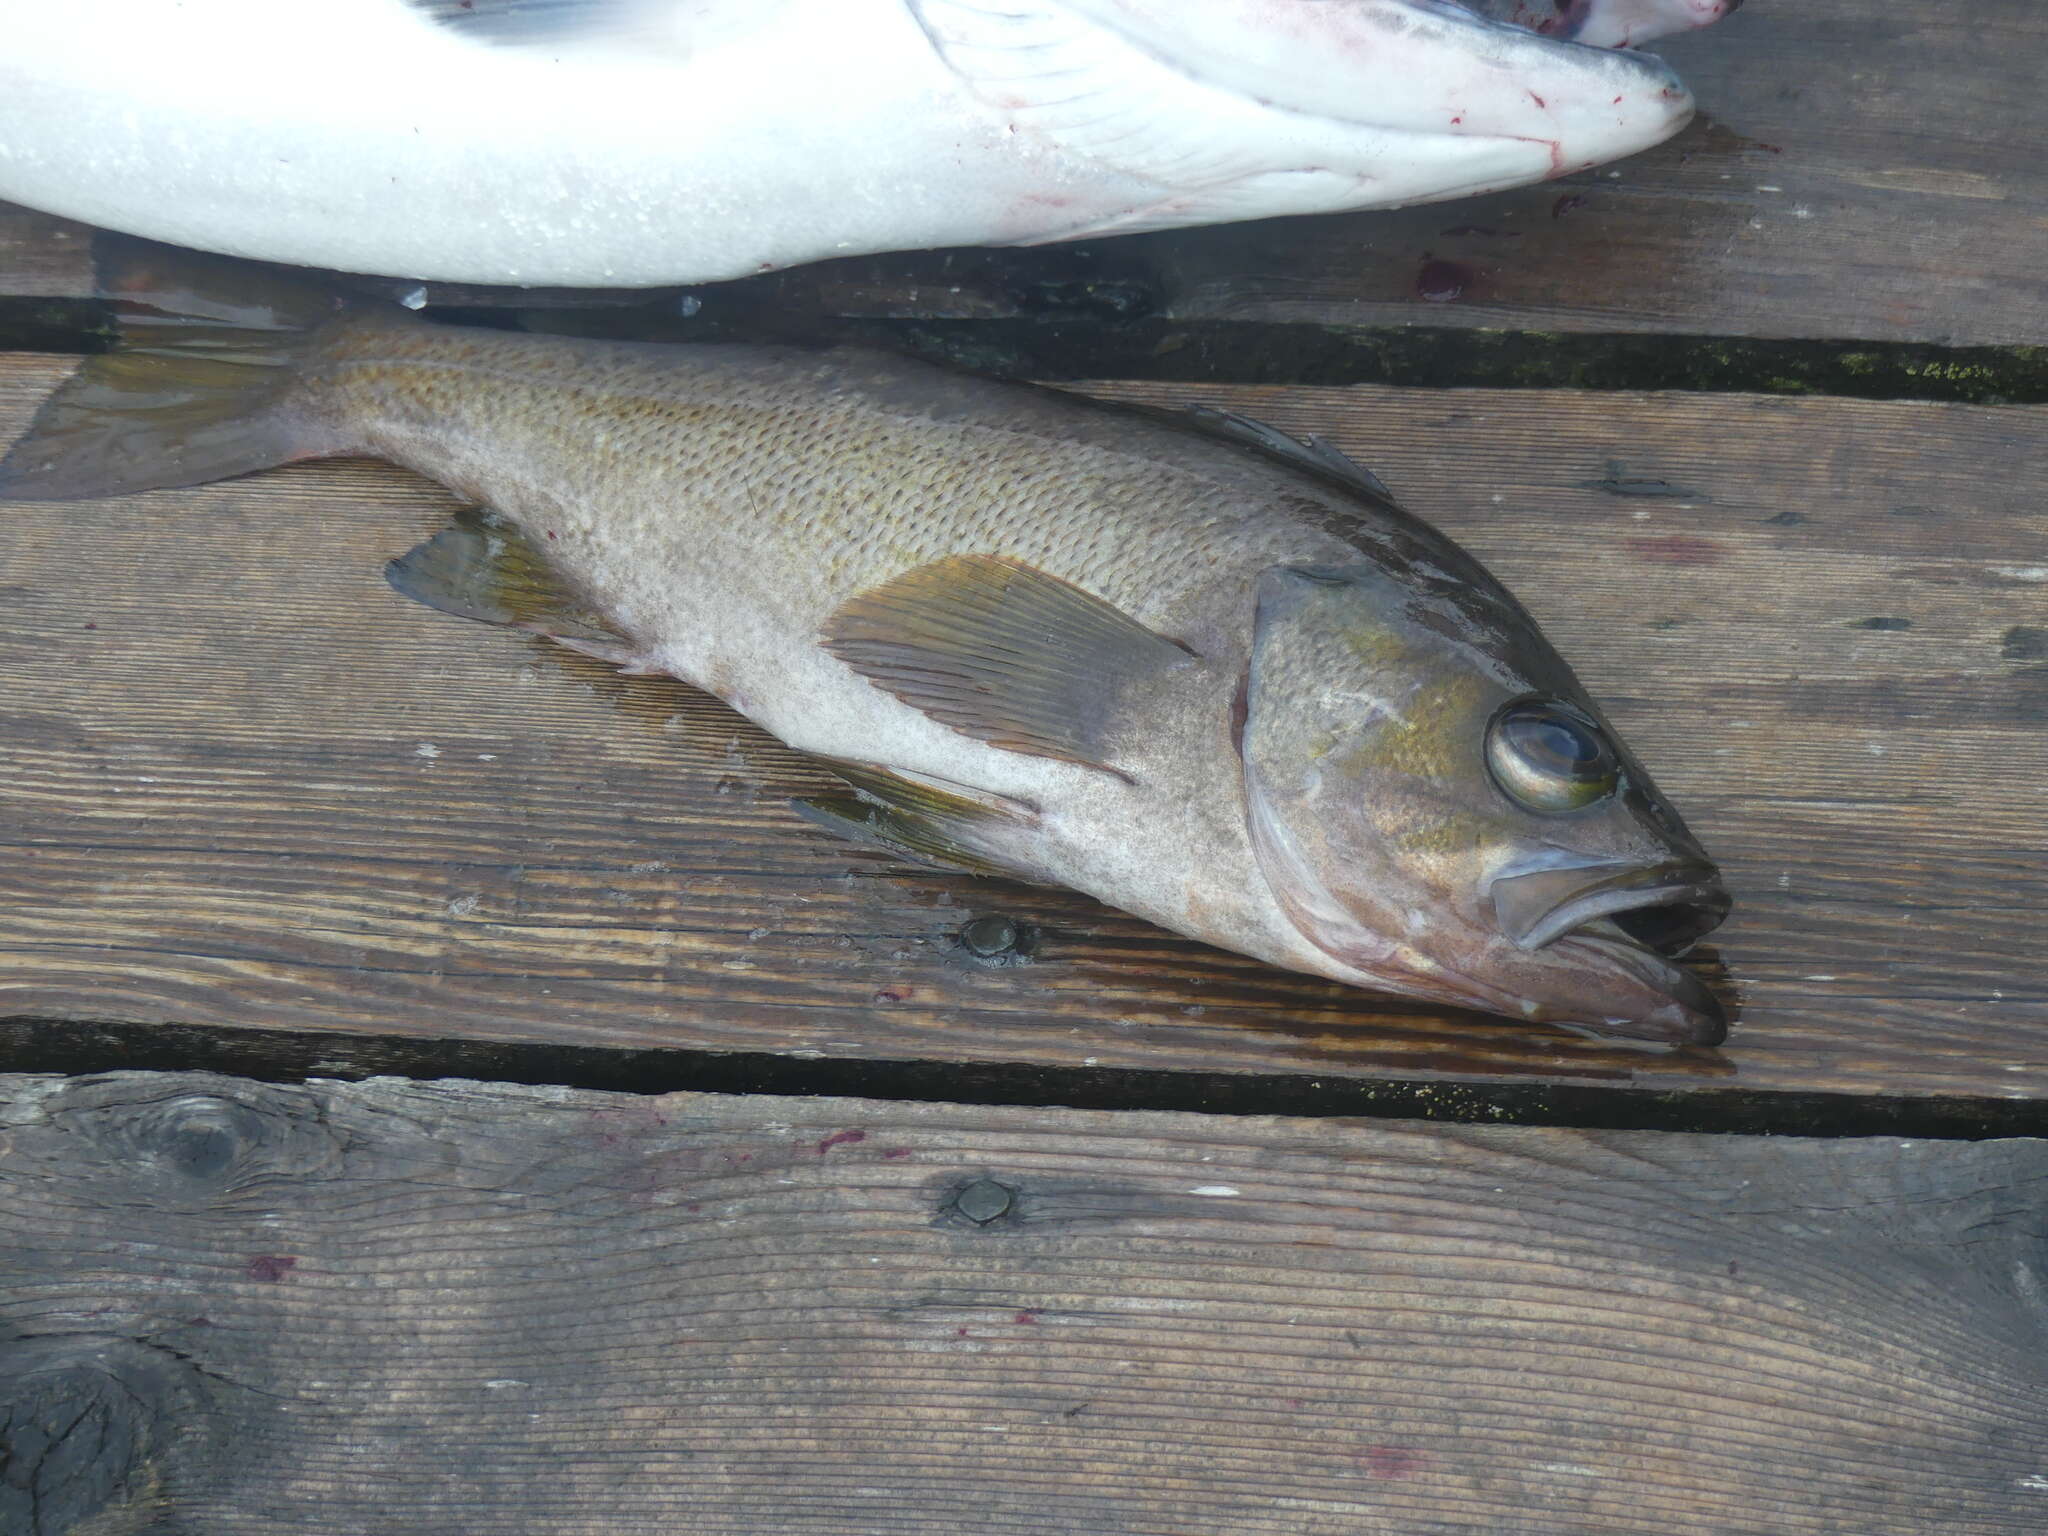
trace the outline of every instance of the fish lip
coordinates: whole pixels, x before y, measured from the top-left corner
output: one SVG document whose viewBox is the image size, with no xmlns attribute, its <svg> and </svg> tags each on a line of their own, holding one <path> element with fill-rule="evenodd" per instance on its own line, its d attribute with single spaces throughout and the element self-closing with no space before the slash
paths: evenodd
<svg viewBox="0 0 2048 1536">
<path fill-rule="evenodd" d="M 1729 1019 L 1721 1000 L 1696 976 L 1646 944 L 1622 932 L 1610 919 L 1600 919 L 1571 931 L 1558 942 L 1560 947 L 1581 953 L 1663 995 L 1661 1006 L 1625 1019 L 1608 1018 L 1595 1027 L 1599 1033 L 1679 1045 L 1717 1046 L 1724 1042 L 1729 1030 Z"/>
<path fill-rule="evenodd" d="M 1612 919 L 1620 939 L 1673 959 L 1725 919 L 1732 903 L 1715 867 L 1703 861 L 1683 859 L 1652 865 L 1610 863 L 1549 868 L 1498 877 L 1490 885 L 1495 914 L 1504 935 L 1520 949 L 1536 950 L 1601 919 Z M 1659 918 L 1649 917 L 1673 908 L 1682 909 Z"/>
<path fill-rule="evenodd" d="M 1666 999 L 1658 1008 L 1626 1022 L 1608 1018 L 1602 1031 L 1674 1043 L 1716 1045 L 1725 1039 L 1729 1023 L 1721 1002 L 1700 979 L 1672 962 L 1726 918 L 1732 902 L 1715 866 L 1700 859 L 1677 859 L 1651 865 L 1609 863 L 1546 868 L 1496 878 L 1490 891 L 1502 933 L 1523 950 L 1558 949 L 1583 954 L 1603 969 L 1619 972 Z"/>
</svg>

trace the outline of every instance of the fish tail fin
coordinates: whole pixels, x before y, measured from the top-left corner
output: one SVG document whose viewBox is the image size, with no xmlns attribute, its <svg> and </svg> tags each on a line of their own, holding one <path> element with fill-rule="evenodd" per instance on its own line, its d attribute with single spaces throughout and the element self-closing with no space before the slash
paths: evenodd
<svg viewBox="0 0 2048 1536">
<path fill-rule="evenodd" d="M 90 358 L 42 407 L 24 435 L 0 461 L 0 500 L 53 501 L 115 496 L 148 489 L 203 484 L 288 462 L 346 452 L 351 446 L 339 425 L 324 421 L 310 392 L 298 386 L 302 367 L 319 349 L 322 330 L 347 311 L 380 305 L 340 297 L 312 279 L 118 236 L 100 236 L 95 247 L 98 295 L 112 302 L 119 325 L 114 348 Z"/>
</svg>

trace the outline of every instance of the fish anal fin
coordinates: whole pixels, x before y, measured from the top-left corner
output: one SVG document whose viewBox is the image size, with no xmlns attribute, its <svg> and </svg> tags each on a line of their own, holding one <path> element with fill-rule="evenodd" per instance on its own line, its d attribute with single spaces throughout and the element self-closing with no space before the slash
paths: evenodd
<svg viewBox="0 0 2048 1536">
<path fill-rule="evenodd" d="M 594 640 L 539 630 L 563 648 L 619 668 L 621 675 L 633 677 L 672 675 L 667 668 L 654 664 L 640 648 L 619 640 Z"/>
<path fill-rule="evenodd" d="M 1126 691 L 1190 660 L 1189 648 L 1148 629 L 1100 597 L 1015 559 L 970 554 L 937 560 L 854 596 L 836 610 L 822 628 L 824 648 L 887 693 L 961 734 L 1003 749 L 1092 767 L 1129 778 L 1107 759 Z"/>
<path fill-rule="evenodd" d="M 945 837 L 938 829 L 918 818 L 852 794 L 801 797 L 792 801 L 793 808 L 812 823 L 849 841 L 884 850 L 934 868 L 986 877 L 1004 874 L 1002 868 Z"/>
<path fill-rule="evenodd" d="M 845 760 L 821 759 L 827 767 L 854 788 L 856 794 L 810 797 L 794 802 L 799 812 L 818 825 L 845 837 L 939 868 L 985 876 L 1018 875 L 1018 870 L 992 853 L 991 833 L 1031 827 L 1037 821 L 1037 807 L 1026 801 L 955 784 L 910 771 Z"/>
<path fill-rule="evenodd" d="M 472 620 L 518 628 L 549 637 L 570 648 L 624 666 L 640 660 L 641 650 L 607 627 L 554 571 L 546 557 L 513 523 L 488 509 L 479 507 L 458 512 L 447 528 L 386 565 L 386 577 L 396 591 L 440 612 Z"/>
<path fill-rule="evenodd" d="M 980 789 L 910 770 L 842 759 L 822 758 L 824 765 L 863 794 L 900 810 L 961 826 L 1006 821 L 1020 825 L 1034 824 L 1040 812 L 1037 805 L 1027 800 Z"/>
</svg>

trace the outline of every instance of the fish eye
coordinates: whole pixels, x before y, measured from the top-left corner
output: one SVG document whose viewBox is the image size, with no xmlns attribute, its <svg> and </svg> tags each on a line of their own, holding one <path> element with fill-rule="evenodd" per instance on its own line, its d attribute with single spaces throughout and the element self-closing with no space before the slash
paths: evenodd
<svg viewBox="0 0 2048 1536">
<path fill-rule="evenodd" d="M 1497 785 L 1517 803 L 1540 813 L 1559 813 L 1582 809 L 1615 793 L 1620 778 L 1617 754 L 1598 725 L 1553 700 L 1527 699 L 1506 705 L 1495 717 L 1488 730 L 1486 748 L 1487 765 Z"/>
</svg>

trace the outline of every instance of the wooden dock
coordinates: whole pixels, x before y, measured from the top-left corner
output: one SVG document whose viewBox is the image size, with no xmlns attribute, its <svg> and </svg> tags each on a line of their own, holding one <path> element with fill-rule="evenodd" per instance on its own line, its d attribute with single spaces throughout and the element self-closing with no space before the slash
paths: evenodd
<svg viewBox="0 0 2048 1536">
<path fill-rule="evenodd" d="M 1333 440 L 1516 589 L 1723 864 L 1737 907 L 1697 963 L 1737 1016 L 1725 1047 L 1659 1053 L 1369 995 L 1202 947 L 1069 893 L 929 871 L 827 838 L 788 808 L 827 779 L 711 698 L 397 600 L 380 571 L 455 506 L 448 493 L 386 465 L 331 461 L 206 488 L 0 514 L 0 1536 L 484 1536 L 700 1535 L 1408 1536 L 1412 1533 L 1990 1536 L 2048 1525 L 2048 702 L 2048 15 L 2032 0 L 1762 1 L 1669 49 L 1708 115 L 1660 151 L 1539 189 L 1393 214 L 1293 220 L 1048 249 L 874 257 L 686 292 L 611 296 L 432 287 L 447 317 L 612 336 L 854 336 L 1129 401 L 1212 404 Z M 0 208 L 0 443 L 105 334 L 84 229 Z M 961 938 L 982 917 L 1014 941 L 991 956 Z"/>
</svg>

